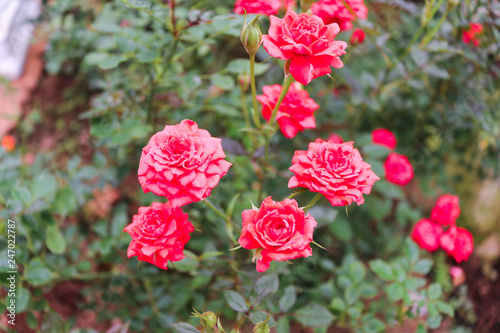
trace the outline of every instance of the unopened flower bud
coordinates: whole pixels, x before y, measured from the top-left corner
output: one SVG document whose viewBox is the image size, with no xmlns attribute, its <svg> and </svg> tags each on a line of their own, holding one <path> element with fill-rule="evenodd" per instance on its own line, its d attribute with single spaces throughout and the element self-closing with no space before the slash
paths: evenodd
<svg viewBox="0 0 500 333">
<path fill-rule="evenodd" d="M 246 73 L 242 73 L 238 75 L 238 81 L 242 91 L 247 91 L 250 85 L 251 81 L 251 80 L 250 76 Z"/>
<path fill-rule="evenodd" d="M 209 311 L 205 312 L 200 315 L 200 323 L 204 328 L 208 329 L 212 328 L 216 325 L 217 321 L 217 317 L 216 316 L 213 312 Z"/>
<path fill-rule="evenodd" d="M 246 25 L 246 16 L 245 18 L 245 23 L 241 31 L 240 35 L 240 39 L 246 50 L 250 55 L 255 55 L 263 41 L 262 38 L 262 33 L 258 25 L 259 20 L 258 19 L 259 15 L 247 24 Z"/>
</svg>

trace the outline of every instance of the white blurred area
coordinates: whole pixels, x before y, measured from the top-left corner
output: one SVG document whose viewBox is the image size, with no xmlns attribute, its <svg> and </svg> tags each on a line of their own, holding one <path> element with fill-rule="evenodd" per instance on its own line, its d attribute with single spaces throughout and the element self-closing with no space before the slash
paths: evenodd
<svg viewBox="0 0 500 333">
<path fill-rule="evenodd" d="M 37 0 L 0 0 L 0 76 L 9 80 L 14 80 L 18 78 L 22 75 L 26 57 L 35 26 L 34 22 L 41 12 L 41 3 Z"/>
</svg>

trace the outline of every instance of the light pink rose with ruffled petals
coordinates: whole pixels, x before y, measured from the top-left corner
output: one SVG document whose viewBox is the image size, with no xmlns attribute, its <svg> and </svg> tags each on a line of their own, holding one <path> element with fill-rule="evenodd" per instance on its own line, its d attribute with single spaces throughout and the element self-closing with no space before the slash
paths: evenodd
<svg viewBox="0 0 500 333">
<path fill-rule="evenodd" d="M 220 179 L 226 174 L 231 164 L 223 159 L 226 157 L 222 148 L 221 139 L 212 137 L 208 131 L 199 128 L 195 122 L 190 120 L 183 120 L 180 124 L 172 126 L 166 126 L 164 130 L 153 135 L 148 144 L 143 150 L 138 171 L 138 179 L 145 193 L 152 191 L 157 195 L 167 197 L 173 207 L 179 207 L 194 202 L 200 201 L 209 196 L 213 188 L 218 184 Z"/>
</svg>

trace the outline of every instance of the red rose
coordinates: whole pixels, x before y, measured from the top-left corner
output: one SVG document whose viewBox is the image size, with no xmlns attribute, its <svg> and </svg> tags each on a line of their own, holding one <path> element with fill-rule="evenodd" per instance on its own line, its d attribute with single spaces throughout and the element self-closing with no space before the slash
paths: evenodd
<svg viewBox="0 0 500 333">
<path fill-rule="evenodd" d="M 294 79 L 305 85 L 309 83 L 315 78 L 331 73 L 331 67 L 340 68 L 343 64 L 339 57 L 345 53 L 346 42 L 333 40 L 339 31 L 338 25 L 334 23 L 326 26 L 318 16 L 303 13 L 299 15 L 289 8 L 283 20 L 274 16 L 270 17 L 271 23 L 268 35 L 263 35 L 264 48 L 272 56 L 284 60 L 291 60 L 289 70 Z"/>
<path fill-rule="evenodd" d="M 150 191 L 158 195 L 168 198 L 173 207 L 179 207 L 190 203 L 199 201 L 210 195 L 212 189 L 217 185 L 219 181 L 227 172 L 231 164 L 224 160 L 225 156 L 221 144 L 221 139 L 212 137 L 208 131 L 199 128 L 193 120 L 183 120 L 180 124 L 173 126 L 166 126 L 163 131 L 156 133 L 150 140 L 147 146 L 143 150 L 138 171 L 138 179 L 145 193 Z"/>
<path fill-rule="evenodd" d="M 368 9 L 364 4 L 363 0 L 344 0 L 349 5 L 350 9 L 345 6 L 343 0 L 321 0 L 314 3 L 311 8 L 313 14 L 322 18 L 325 24 L 337 23 L 340 27 L 341 30 L 348 30 L 352 28 L 352 21 L 357 18 L 366 19 L 368 14 Z"/>
<path fill-rule="evenodd" d="M 458 262 L 465 260 L 467 260 L 470 255 L 473 251 L 473 238 L 471 234 L 468 230 L 464 228 L 460 228 L 453 225 L 448 230 L 441 238 L 440 243 L 441 247 L 446 251 L 449 256 L 454 258 Z"/>
<path fill-rule="evenodd" d="M 403 186 L 409 183 L 414 176 L 413 168 L 410 162 L 406 156 L 391 152 L 388 156 L 384 164 L 385 173 L 387 181 L 397 185 Z"/>
<path fill-rule="evenodd" d="M 9 135 L 5 135 L 2 139 L 0 144 L 7 152 L 11 152 L 14 151 L 15 147 L 15 140 L 13 136 Z"/>
<path fill-rule="evenodd" d="M 294 259 L 301 257 L 308 257 L 312 255 L 312 250 L 309 244 L 313 239 L 313 230 L 318 224 L 310 214 L 305 215 L 304 211 L 299 208 L 295 200 L 286 199 L 280 202 L 273 201 L 271 197 L 267 197 L 263 202 L 260 209 L 250 209 L 242 212 L 243 228 L 238 242 L 243 248 L 250 249 L 257 249 L 256 253 L 254 257 L 254 262 L 257 258 L 257 272 L 264 272 L 269 268 L 271 260 L 282 261 Z"/>
<path fill-rule="evenodd" d="M 431 219 L 443 225 L 455 224 L 457 219 L 460 214 L 459 199 L 457 196 L 447 194 L 440 197 L 432 210 L 431 215 Z"/>
<path fill-rule="evenodd" d="M 245 12 L 248 14 L 276 15 L 280 9 L 286 9 L 295 5 L 295 0 L 285 0 L 286 2 L 285 4 L 284 0 L 236 0 L 234 8 L 234 12 L 238 14 L 245 14 Z"/>
<path fill-rule="evenodd" d="M 357 30 L 354 30 L 351 36 L 350 43 L 354 45 L 357 44 L 361 44 L 363 43 L 365 38 L 365 34 L 363 30 L 359 29 L 355 29 Z"/>
<path fill-rule="evenodd" d="M 378 129 L 377 129 L 372 132 L 372 141 L 374 144 L 378 144 L 386 147 L 390 149 L 394 149 L 396 147 L 397 141 L 395 135 L 390 131 L 386 129 L 382 128 Z"/>
<path fill-rule="evenodd" d="M 128 259 L 136 255 L 140 261 L 145 261 L 166 270 L 168 261 L 181 261 L 184 257 L 183 250 L 185 244 L 190 240 L 190 233 L 194 231 L 193 225 L 188 220 L 188 215 L 184 213 L 181 208 L 172 208 L 169 203 L 163 204 L 154 201 L 150 207 L 140 207 L 137 215 L 133 215 L 133 222 L 124 229 L 132 238 L 127 253 Z"/>
<path fill-rule="evenodd" d="M 470 23 L 468 29 L 463 31 L 462 35 L 462 39 L 464 43 L 469 44 L 472 42 L 474 46 L 479 46 L 479 41 L 476 37 L 476 35 L 482 33 L 483 29 L 482 25 L 477 23 Z"/>
<path fill-rule="evenodd" d="M 328 141 L 338 144 L 343 143 L 343 138 L 339 135 L 335 133 L 333 133 L 329 136 Z"/>
<path fill-rule="evenodd" d="M 359 205 L 365 202 L 362 194 L 369 194 L 373 185 L 379 178 L 371 169 L 370 165 L 362 160 L 361 156 L 358 150 L 353 147 L 353 142 L 349 142 L 338 144 L 320 139 L 317 139 L 314 143 L 310 143 L 307 151 L 295 151 L 292 161 L 292 165 L 289 169 L 295 174 L 289 181 L 288 188 L 305 187 L 311 191 L 323 194 L 330 202 L 334 206 L 339 206 L 350 205 L 353 201 Z"/>
<path fill-rule="evenodd" d="M 284 136 L 288 138 L 293 138 L 300 131 L 316 127 L 314 113 L 319 107 L 309 95 L 307 91 L 302 89 L 298 83 L 292 83 L 287 94 L 283 100 L 277 113 L 277 121 Z M 263 105 L 262 113 L 264 118 L 268 121 L 271 117 L 273 109 L 277 103 L 282 90 L 282 86 L 277 84 L 272 86 L 264 86 L 263 89 L 264 94 L 257 96 L 257 100 Z"/>
<path fill-rule="evenodd" d="M 443 232 L 442 227 L 438 224 L 428 219 L 420 219 L 415 225 L 412 232 L 411 236 L 414 241 L 422 248 L 432 252 L 438 249 L 440 244 L 440 239 Z"/>
</svg>

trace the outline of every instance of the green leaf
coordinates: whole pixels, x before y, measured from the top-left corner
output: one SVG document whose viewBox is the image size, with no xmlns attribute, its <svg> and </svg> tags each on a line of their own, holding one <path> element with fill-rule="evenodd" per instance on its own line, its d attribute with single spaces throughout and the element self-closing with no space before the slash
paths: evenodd
<svg viewBox="0 0 500 333">
<path fill-rule="evenodd" d="M 38 199 L 47 199 L 45 197 L 56 190 L 57 186 L 57 180 L 52 176 L 42 175 L 35 178 L 33 182 L 31 187 L 31 191 L 33 198 Z"/>
<path fill-rule="evenodd" d="M 226 70 L 231 73 L 235 74 L 250 73 L 250 61 L 247 59 L 235 59 L 237 60 L 233 60 L 227 65 Z M 258 76 L 263 74 L 268 71 L 270 65 L 266 63 L 262 64 L 255 64 L 255 75 Z"/>
<path fill-rule="evenodd" d="M 356 306 L 352 306 L 354 307 L 350 307 L 347 311 L 347 314 L 353 319 L 358 319 L 361 315 L 361 309 Z"/>
<path fill-rule="evenodd" d="M 363 152 L 368 156 L 375 158 L 381 158 L 385 157 L 389 154 L 390 150 L 386 147 L 381 145 L 375 144 L 369 144 L 363 147 Z"/>
<path fill-rule="evenodd" d="M 338 216 L 335 220 L 335 221 L 328 224 L 328 229 L 333 233 L 335 237 L 341 241 L 346 243 L 350 242 L 353 236 L 353 233 L 352 228 L 348 220 L 342 216 Z"/>
<path fill-rule="evenodd" d="M 366 273 L 366 269 L 364 265 L 361 262 L 357 261 L 352 261 L 354 262 L 350 263 L 348 268 L 349 274 L 351 278 L 354 283 L 358 283 L 362 281 L 365 277 Z"/>
<path fill-rule="evenodd" d="M 406 271 L 402 265 L 398 262 L 394 262 L 392 265 L 394 275 L 395 275 L 397 281 L 401 282 L 405 281 L 407 276 Z"/>
<path fill-rule="evenodd" d="M 265 323 L 269 324 L 270 328 L 276 326 L 276 322 L 269 313 L 259 310 L 255 310 L 250 313 L 249 317 L 250 321 L 256 325 L 260 323 Z"/>
<path fill-rule="evenodd" d="M 410 278 L 403 282 L 406 289 L 411 290 L 417 290 L 424 286 L 426 283 L 426 279 L 420 278 Z"/>
<path fill-rule="evenodd" d="M 19 313 L 25 311 L 28 305 L 30 298 L 30 293 L 28 289 L 20 287 L 17 291 L 16 298 L 16 312 Z"/>
<path fill-rule="evenodd" d="M 330 325 L 335 318 L 327 309 L 319 305 L 315 304 L 311 304 L 304 307 L 296 311 L 294 318 L 295 319 L 305 326 L 312 327 L 322 327 Z"/>
<path fill-rule="evenodd" d="M 338 276 L 337 280 L 337 284 L 341 289 L 345 289 L 351 285 L 352 285 L 352 282 L 348 276 L 342 274 Z"/>
<path fill-rule="evenodd" d="M 111 221 L 111 234 L 113 237 L 117 237 L 123 233 L 123 229 L 127 226 L 128 222 L 127 208 L 125 204 L 121 204 L 116 207 L 113 217 Z"/>
<path fill-rule="evenodd" d="M 449 304 L 445 303 L 441 301 L 437 301 L 435 304 L 438 311 L 451 317 L 455 316 L 454 315 L 454 307 Z"/>
<path fill-rule="evenodd" d="M 64 252 L 66 247 L 66 243 L 64 238 L 62 234 L 57 227 L 58 226 L 51 225 L 46 228 L 46 244 L 49 249 L 52 253 L 59 254 L 65 253 Z"/>
<path fill-rule="evenodd" d="M 99 62 L 99 67 L 104 70 L 108 70 L 116 67 L 122 62 L 126 61 L 128 59 L 123 55 L 110 55 L 109 57 L 105 58 Z"/>
<path fill-rule="evenodd" d="M 52 277 L 52 273 L 49 269 L 45 268 L 41 262 L 37 260 L 33 260 L 25 267 L 24 277 L 30 284 L 36 287 L 41 286 L 47 284 L 51 281 Z"/>
<path fill-rule="evenodd" d="M 433 264 L 432 260 L 428 259 L 420 259 L 415 265 L 413 269 L 413 272 L 421 274 L 428 274 L 431 269 Z"/>
<path fill-rule="evenodd" d="M 199 262 L 192 258 L 196 258 L 195 254 L 189 251 L 186 250 L 184 251 L 185 257 L 182 261 L 175 262 L 175 266 L 179 271 L 186 272 L 190 272 L 194 271 L 198 268 Z"/>
<path fill-rule="evenodd" d="M 279 280 L 277 276 L 278 275 L 272 274 L 270 275 L 265 275 L 261 277 L 255 282 L 254 289 L 256 292 L 259 298 L 260 299 L 267 295 L 272 294 L 273 294 L 278 290 L 279 284 Z"/>
<path fill-rule="evenodd" d="M 419 324 L 415 333 L 427 333 L 427 331 L 424 326 L 423 324 Z"/>
<path fill-rule="evenodd" d="M 276 328 L 276 333 L 291 333 L 290 322 L 287 316 L 283 316 L 279 318 Z"/>
<path fill-rule="evenodd" d="M 403 287 L 403 286 L 398 283 L 393 283 L 386 287 L 386 291 L 388 295 L 389 300 L 394 301 L 396 301 L 402 299 L 405 291 Z"/>
<path fill-rule="evenodd" d="M 419 256 L 419 249 L 417 245 L 410 239 L 407 239 L 405 243 L 404 251 L 406 256 L 411 264 L 415 264 L 418 260 Z"/>
<path fill-rule="evenodd" d="M 24 206 L 28 206 L 31 202 L 31 195 L 30 191 L 26 188 L 21 186 L 14 186 L 12 189 L 11 194 L 13 199 L 22 202 Z"/>
<path fill-rule="evenodd" d="M 234 89 L 235 85 L 235 82 L 232 76 L 217 74 L 213 74 L 211 77 L 211 82 L 216 86 L 224 90 L 230 90 Z"/>
<path fill-rule="evenodd" d="M 386 331 L 386 325 L 380 320 L 376 318 L 371 318 L 364 324 L 363 328 L 363 332 L 368 333 L 373 333 L 382 332 Z"/>
<path fill-rule="evenodd" d="M 342 312 L 346 309 L 346 305 L 344 301 L 340 298 L 336 297 L 338 298 L 334 298 L 330 304 L 330 308 L 331 308 L 337 311 Z"/>
<path fill-rule="evenodd" d="M 64 216 L 72 212 L 76 209 L 77 205 L 77 201 L 74 193 L 72 189 L 68 186 L 58 191 L 53 202 L 53 207 L 56 212 Z"/>
<path fill-rule="evenodd" d="M 357 301 L 359 299 L 360 293 L 358 287 L 355 285 L 350 285 L 344 292 L 344 298 L 348 305 L 349 304 L 350 305 Z"/>
<path fill-rule="evenodd" d="M 360 291 L 360 296 L 363 298 L 371 298 L 375 297 L 378 293 L 378 291 L 376 287 L 370 284 L 363 284 L 359 287 Z"/>
<path fill-rule="evenodd" d="M 178 322 L 180 323 L 176 323 L 172 324 L 172 325 L 177 332 L 180 333 L 200 333 L 200 331 L 191 325 L 187 323 L 183 322 Z"/>
<path fill-rule="evenodd" d="M 442 288 L 440 284 L 438 283 L 434 283 L 430 285 L 428 289 L 428 297 L 431 299 L 438 299 L 441 297 L 442 293 Z"/>
<path fill-rule="evenodd" d="M 295 287 L 291 286 L 287 286 L 285 289 L 284 294 L 279 301 L 279 307 L 281 311 L 286 313 L 291 307 L 295 304 L 297 296 L 296 297 Z"/>
<path fill-rule="evenodd" d="M 439 316 L 431 316 L 427 318 L 427 325 L 432 329 L 436 329 L 440 327 L 442 319 L 442 316 L 438 315 Z"/>
<path fill-rule="evenodd" d="M 230 307 L 234 310 L 240 312 L 246 312 L 248 311 L 248 307 L 243 296 L 239 294 L 240 293 L 234 291 L 226 290 L 224 293 L 226 299 Z"/>
<path fill-rule="evenodd" d="M 377 260 L 371 260 L 369 264 L 371 269 L 377 276 L 386 281 L 391 281 L 395 280 L 395 278 L 391 265 L 379 259 L 375 259 Z"/>
</svg>

